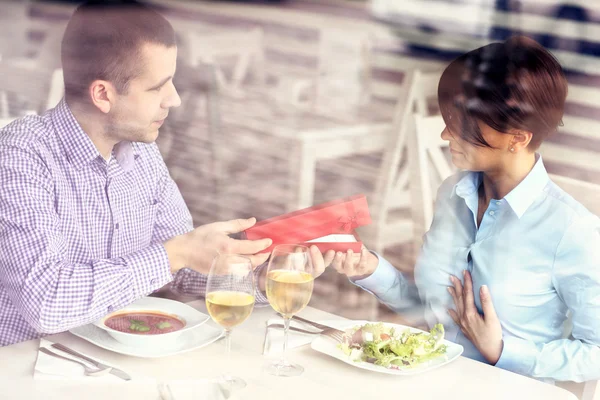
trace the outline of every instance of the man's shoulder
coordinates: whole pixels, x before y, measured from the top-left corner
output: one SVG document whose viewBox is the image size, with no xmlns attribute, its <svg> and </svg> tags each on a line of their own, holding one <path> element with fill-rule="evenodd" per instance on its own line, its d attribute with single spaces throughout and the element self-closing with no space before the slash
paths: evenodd
<svg viewBox="0 0 600 400">
<path fill-rule="evenodd" d="M 47 138 L 52 131 L 52 123 L 48 113 L 41 115 L 28 115 L 18 119 L 5 126 L 0 129 L 0 146 L 3 146 L 28 150 L 32 149 L 38 146 L 40 142 Z"/>
</svg>

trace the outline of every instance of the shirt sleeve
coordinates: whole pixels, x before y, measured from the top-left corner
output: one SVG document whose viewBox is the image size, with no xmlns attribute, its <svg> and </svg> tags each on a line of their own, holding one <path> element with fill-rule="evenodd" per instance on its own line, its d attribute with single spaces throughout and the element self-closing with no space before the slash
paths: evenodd
<svg viewBox="0 0 600 400">
<path fill-rule="evenodd" d="M 121 257 L 97 260 L 87 263 L 70 262 L 69 251 L 55 207 L 52 178 L 49 169 L 35 153 L 12 146 L 0 146 L 0 157 L 3 161 L 0 165 L 0 255 L 0 281 L 14 305 L 26 321 L 40 333 L 49 334 L 63 331 L 95 321 L 110 312 L 123 307 L 172 280 L 166 251 L 160 243 Z"/>
<path fill-rule="evenodd" d="M 153 235 L 153 243 L 162 243 L 176 236 L 184 234 L 193 230 L 193 223 L 191 215 L 175 181 L 172 179 L 166 166 L 157 148 L 154 148 L 159 168 L 159 179 L 155 198 L 158 206 Z"/>
<path fill-rule="evenodd" d="M 255 305 L 262 306 L 270 305 L 267 297 L 265 293 L 260 290 L 259 283 L 260 276 L 265 270 L 268 266 L 268 262 L 265 262 L 257 267 L 254 272 L 255 276 L 256 289 L 255 298 Z"/>
<path fill-rule="evenodd" d="M 191 215 L 179 190 L 177 185 L 171 177 L 165 164 L 157 149 L 155 149 L 158 157 L 160 178 L 158 187 L 157 200 L 158 208 L 156 221 L 154 226 L 153 243 L 162 243 L 175 236 L 187 233 L 194 229 Z M 173 280 L 170 284 L 170 290 L 179 294 L 191 296 L 205 296 L 207 281 L 208 276 L 189 268 L 183 268 L 176 273 Z M 256 295 L 256 304 L 268 304 L 268 301 L 263 293 L 257 290 Z M 256 283 L 264 265 L 255 269 Z"/>
<path fill-rule="evenodd" d="M 172 283 L 172 290 L 179 294 L 191 296 L 200 296 L 205 297 L 207 282 L 207 275 L 199 273 L 189 268 L 184 268 L 177 272 Z M 254 270 L 255 281 L 256 285 L 255 298 L 255 304 L 260 306 L 269 304 L 267 297 L 258 287 L 259 277 L 262 272 L 267 265 L 267 263 L 263 263 Z"/>
<path fill-rule="evenodd" d="M 175 181 L 172 178 L 157 147 L 153 147 L 155 157 L 159 167 L 159 180 L 156 197 L 158 209 L 153 232 L 153 243 L 163 243 L 172 238 L 189 232 L 193 230 L 193 223 L 191 215 Z M 173 275 L 173 281 L 169 283 L 169 289 L 174 292 L 180 294 L 194 296 L 204 296 L 206 288 L 207 276 L 197 272 L 189 268 L 183 268 Z"/>
<path fill-rule="evenodd" d="M 357 280 L 349 280 L 354 284 L 371 293 L 376 296 L 379 300 L 395 312 L 402 312 L 418 305 L 416 288 L 414 284 L 406 279 L 401 272 L 391 265 L 387 260 L 377 253 L 373 252 L 379 258 L 379 263 L 375 271 L 369 276 L 363 279 Z"/>
<path fill-rule="evenodd" d="M 600 379 L 600 223 L 597 217 L 575 220 L 567 230 L 557 248 L 553 269 L 553 280 L 556 291 L 566 304 L 572 316 L 572 339 L 558 339 L 545 344 L 513 337 L 505 338 L 503 352 L 496 366 L 519 373 L 539 378 L 549 378 L 562 381 L 573 381 L 578 382 Z"/>
</svg>

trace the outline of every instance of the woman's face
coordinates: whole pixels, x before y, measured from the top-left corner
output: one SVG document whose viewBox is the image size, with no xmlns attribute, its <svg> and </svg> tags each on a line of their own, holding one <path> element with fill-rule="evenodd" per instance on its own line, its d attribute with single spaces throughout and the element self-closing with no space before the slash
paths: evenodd
<svg viewBox="0 0 600 400">
<path fill-rule="evenodd" d="M 484 172 L 497 170 L 504 167 L 509 160 L 511 142 L 513 135 L 500 132 L 481 122 L 477 122 L 484 138 L 491 147 L 476 146 L 462 139 L 461 134 L 457 132 L 452 132 L 448 126 L 442 131 L 441 136 L 443 140 L 449 141 L 449 145 L 453 164 L 459 169 L 471 171 L 482 171 Z"/>
</svg>

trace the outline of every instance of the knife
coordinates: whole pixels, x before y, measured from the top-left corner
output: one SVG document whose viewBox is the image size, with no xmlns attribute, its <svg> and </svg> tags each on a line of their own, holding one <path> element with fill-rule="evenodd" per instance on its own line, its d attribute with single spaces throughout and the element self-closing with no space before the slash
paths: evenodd
<svg viewBox="0 0 600 400">
<path fill-rule="evenodd" d="M 296 320 L 312 326 L 318 329 L 325 330 L 335 331 L 343 333 L 345 333 L 345 332 L 339 329 L 335 328 L 308 320 L 305 319 L 301 317 L 295 315 L 291 317 L 293 318 L 291 319 Z"/>
<path fill-rule="evenodd" d="M 128 374 L 121 370 L 112 366 L 107 365 L 100 362 L 82 354 L 63 345 L 58 343 L 54 343 L 50 346 L 76 357 L 86 361 L 99 368 L 111 368 L 110 373 L 122 379 L 128 381 L 132 379 Z"/>
</svg>

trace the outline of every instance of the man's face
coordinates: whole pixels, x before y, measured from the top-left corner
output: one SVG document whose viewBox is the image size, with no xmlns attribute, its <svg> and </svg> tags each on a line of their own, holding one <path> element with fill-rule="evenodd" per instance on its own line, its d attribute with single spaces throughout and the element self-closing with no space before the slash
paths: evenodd
<svg viewBox="0 0 600 400">
<path fill-rule="evenodd" d="M 158 131 L 168 114 L 171 107 L 177 107 L 181 104 L 181 100 L 173 84 L 173 78 L 176 68 L 177 48 L 147 43 L 141 49 L 140 65 L 143 73 L 130 81 L 126 94 L 117 94 L 114 102 L 109 113 L 109 125 L 106 133 L 116 142 L 125 141 L 151 143 L 155 141 L 158 135 Z"/>
</svg>

